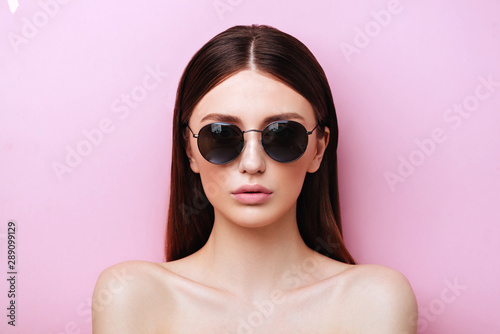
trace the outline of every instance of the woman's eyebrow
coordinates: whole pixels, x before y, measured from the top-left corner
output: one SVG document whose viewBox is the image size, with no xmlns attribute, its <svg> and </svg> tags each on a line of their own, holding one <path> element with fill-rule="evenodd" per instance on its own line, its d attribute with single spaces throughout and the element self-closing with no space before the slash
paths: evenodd
<svg viewBox="0 0 500 334">
<path fill-rule="evenodd" d="M 297 119 L 305 120 L 303 116 L 297 113 L 293 112 L 285 112 L 287 113 L 282 113 L 274 115 L 267 117 L 264 119 L 264 123 L 271 123 L 271 122 L 284 120 Z"/>
<path fill-rule="evenodd" d="M 240 118 L 233 115 L 227 114 L 211 113 L 206 115 L 201 119 L 201 123 L 202 122 L 208 119 L 220 122 L 235 123 L 239 122 Z"/>
<path fill-rule="evenodd" d="M 229 114 L 210 113 L 204 116 L 200 121 L 202 122 L 206 120 L 212 120 L 220 122 L 235 123 L 241 122 L 241 119 L 239 117 Z M 293 112 L 284 112 L 286 113 L 281 113 L 269 116 L 264 119 L 263 123 L 270 123 L 276 121 L 295 119 L 299 119 L 304 120 L 303 116 L 297 113 Z"/>
</svg>

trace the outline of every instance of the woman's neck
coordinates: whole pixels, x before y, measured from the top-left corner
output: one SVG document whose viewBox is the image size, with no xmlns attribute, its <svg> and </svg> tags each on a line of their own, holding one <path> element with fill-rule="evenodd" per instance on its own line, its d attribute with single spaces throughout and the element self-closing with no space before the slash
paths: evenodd
<svg viewBox="0 0 500 334">
<path fill-rule="evenodd" d="M 286 290 L 305 283 L 306 278 L 300 270 L 308 260 L 314 260 L 317 253 L 312 250 L 304 243 L 297 226 L 295 214 L 293 211 L 293 215 L 288 215 L 277 221 L 262 227 L 245 227 L 217 216 L 210 236 L 204 247 L 194 254 L 195 266 L 200 269 L 198 273 L 198 279 L 206 284 L 226 290 L 242 299 L 256 299 L 268 296 L 270 292 L 277 289 Z"/>
</svg>

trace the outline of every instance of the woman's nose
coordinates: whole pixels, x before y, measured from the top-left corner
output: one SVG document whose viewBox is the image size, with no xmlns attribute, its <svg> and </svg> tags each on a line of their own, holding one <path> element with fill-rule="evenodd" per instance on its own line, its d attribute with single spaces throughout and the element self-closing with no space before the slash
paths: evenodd
<svg viewBox="0 0 500 334">
<path fill-rule="evenodd" d="M 244 134 L 245 142 L 243 150 L 240 155 L 239 160 L 239 168 L 240 172 L 244 173 L 244 172 L 252 174 L 257 173 L 263 173 L 265 170 L 265 160 L 266 154 L 261 144 L 261 133 L 257 132 L 247 132 Z"/>
</svg>

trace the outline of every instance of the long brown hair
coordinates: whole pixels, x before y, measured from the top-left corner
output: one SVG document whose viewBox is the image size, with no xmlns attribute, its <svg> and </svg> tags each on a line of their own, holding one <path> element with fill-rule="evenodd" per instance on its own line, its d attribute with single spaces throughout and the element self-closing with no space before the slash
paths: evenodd
<svg viewBox="0 0 500 334">
<path fill-rule="evenodd" d="M 184 71 L 179 83 L 174 110 L 173 124 L 171 182 L 170 200 L 165 245 L 166 260 L 171 261 L 185 257 L 197 251 L 206 243 L 212 230 L 214 219 L 214 211 L 204 192 L 199 175 L 191 171 L 186 151 L 186 143 L 185 126 L 188 122 L 193 110 L 202 97 L 218 84 L 241 70 L 252 69 L 272 75 L 295 90 L 310 102 L 321 125 L 319 134 L 322 134 L 326 125 L 331 131 L 329 144 L 320 167 L 316 173 L 308 173 L 297 201 L 297 221 L 300 234 L 308 247 L 338 261 L 354 264 L 355 262 L 345 247 L 342 234 L 337 179 L 337 168 L 336 153 L 338 137 L 337 120 L 332 95 L 325 73 L 309 49 L 297 39 L 275 28 L 264 25 L 253 25 L 249 26 L 235 26 L 215 36 L 202 47 L 192 58 Z"/>
</svg>

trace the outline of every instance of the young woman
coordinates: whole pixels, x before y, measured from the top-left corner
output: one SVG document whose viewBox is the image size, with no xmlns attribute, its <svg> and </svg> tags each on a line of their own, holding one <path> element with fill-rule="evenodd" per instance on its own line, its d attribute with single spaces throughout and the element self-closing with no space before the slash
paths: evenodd
<svg viewBox="0 0 500 334">
<path fill-rule="evenodd" d="M 254 25 L 233 27 L 214 37 L 195 54 L 181 77 L 174 110 L 171 192 L 166 239 L 166 263 L 128 261 L 108 268 L 99 276 L 93 296 L 93 334 L 122 333 L 329 333 L 416 333 L 417 311 L 415 296 L 407 279 L 397 271 L 378 265 L 357 265 L 345 247 L 342 238 L 336 171 L 337 123 L 331 91 L 323 70 L 309 50 L 295 38 L 272 27 Z"/>
</svg>

